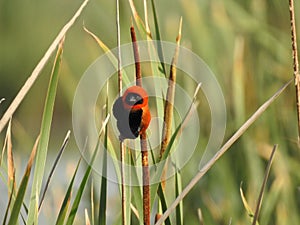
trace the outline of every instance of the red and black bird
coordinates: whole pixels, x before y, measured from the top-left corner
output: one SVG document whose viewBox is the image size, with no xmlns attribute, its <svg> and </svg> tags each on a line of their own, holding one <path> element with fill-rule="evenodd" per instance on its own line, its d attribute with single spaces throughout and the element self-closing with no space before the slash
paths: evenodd
<svg viewBox="0 0 300 225">
<path fill-rule="evenodd" d="M 148 95 L 146 91 L 142 87 L 138 86 L 132 86 L 127 89 L 122 96 L 118 98 L 115 102 L 113 106 L 113 114 L 117 121 L 117 126 L 120 133 L 119 137 L 122 142 L 125 139 L 133 139 L 137 138 L 140 134 L 146 130 L 149 125 L 151 118 L 151 116 L 148 105 Z"/>
</svg>

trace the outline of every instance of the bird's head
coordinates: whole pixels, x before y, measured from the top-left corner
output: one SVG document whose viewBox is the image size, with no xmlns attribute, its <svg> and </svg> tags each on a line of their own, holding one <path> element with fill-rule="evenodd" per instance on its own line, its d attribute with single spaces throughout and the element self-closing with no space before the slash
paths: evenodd
<svg viewBox="0 0 300 225">
<path fill-rule="evenodd" d="M 148 95 L 146 91 L 141 87 L 137 86 L 131 86 L 133 87 L 129 87 L 125 92 L 122 97 L 122 101 L 125 108 L 129 110 L 132 109 L 137 109 L 142 107 L 147 106 L 148 102 Z"/>
</svg>

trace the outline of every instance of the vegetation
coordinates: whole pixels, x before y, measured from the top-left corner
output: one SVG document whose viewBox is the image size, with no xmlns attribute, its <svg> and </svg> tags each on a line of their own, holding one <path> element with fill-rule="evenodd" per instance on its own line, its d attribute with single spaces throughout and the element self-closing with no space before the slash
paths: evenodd
<svg viewBox="0 0 300 225">
<path fill-rule="evenodd" d="M 180 45 L 190 49 L 204 60 L 216 76 L 224 95 L 227 113 L 227 123 L 224 144 L 250 118 L 254 118 L 253 123 L 236 136 L 238 140 L 222 147 L 225 154 L 202 174 L 180 204 L 172 212 L 165 224 L 252 224 L 254 216 L 260 224 L 298 224 L 300 220 L 299 182 L 300 159 L 295 92 L 293 81 L 293 62 L 291 44 L 289 6 L 287 1 L 238 0 L 214 1 L 180 0 L 171 2 L 159 1 L 147 1 L 148 20 L 144 18 L 145 9 L 142 1 L 133 1 L 139 17 L 134 13 L 132 1 L 120 1 L 120 43 L 131 43 L 130 30 L 132 22 L 136 30 L 138 40 L 161 39 L 175 44 L 181 16 L 182 24 Z M 143 224 L 142 190 L 137 187 L 126 187 L 126 217 L 122 220 L 121 186 L 100 176 L 92 169 L 99 142 L 103 140 L 115 157 L 119 157 L 119 147 L 116 139 L 111 142 L 110 131 L 104 128 L 110 127 L 110 113 L 113 97 L 117 95 L 117 75 L 110 81 L 108 95 L 104 89 L 104 98 L 99 97 L 98 106 L 99 137 L 95 146 L 89 146 L 90 160 L 83 160 L 72 132 L 72 108 L 74 93 L 82 75 L 93 61 L 117 46 L 116 6 L 114 1 L 91 1 L 79 12 L 82 1 L 54 1 L 31 3 L 0 0 L 0 113 L 2 117 L 33 70 L 38 77 L 25 94 L 5 128 L 0 131 L 0 144 L 3 148 L 0 167 L 0 217 L 3 224 L 29 223 L 54 224 L 122 224 Z M 163 185 L 151 185 L 152 224 L 156 213 L 170 208 L 177 196 L 182 196 L 182 191 L 191 181 L 199 176 L 199 163 L 210 134 L 210 108 L 200 90 L 196 96 L 199 103 L 197 110 L 201 124 L 201 136 L 196 150 L 188 163 Z M 193 97 L 197 84 L 186 76 L 181 76 L 183 71 L 177 71 L 176 82 Z M 142 65 L 142 74 L 154 73 L 169 76 L 170 65 Z M 175 123 L 169 143 L 174 143 L 184 118 L 178 119 L 174 112 Z M 54 53 L 41 68 L 35 67 L 49 49 Z M 126 163 L 137 163 L 138 156 L 126 152 Z M 300 21 L 300 2 L 295 2 L 296 22 Z M 124 70 L 123 77 L 133 71 L 132 67 Z M 155 109 L 161 109 L 158 102 L 154 102 Z M 129 80 L 134 81 L 134 75 L 128 75 Z M 161 203 L 153 201 L 159 195 Z M 63 25 L 65 30 L 56 37 Z M 165 153 L 172 151 L 167 146 Z M 77 10 L 78 19 L 73 16 Z M 257 111 L 263 105 L 266 109 Z M 163 109 L 156 113 L 163 115 Z M 270 158 L 272 150 L 276 153 Z M 255 215 L 259 205 L 259 214 Z"/>
</svg>

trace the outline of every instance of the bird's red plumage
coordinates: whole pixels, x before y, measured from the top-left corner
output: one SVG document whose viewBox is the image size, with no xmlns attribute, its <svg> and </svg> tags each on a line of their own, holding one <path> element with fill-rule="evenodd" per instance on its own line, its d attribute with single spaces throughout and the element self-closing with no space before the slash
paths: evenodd
<svg viewBox="0 0 300 225">
<path fill-rule="evenodd" d="M 146 91 L 142 87 L 136 86 L 132 86 L 127 89 L 122 96 L 118 98 L 115 102 L 113 106 L 113 113 L 117 121 L 117 126 L 120 133 L 120 140 L 127 139 L 134 139 L 138 137 L 138 135 L 145 131 L 148 127 L 151 120 L 151 116 L 148 105 L 148 95 Z"/>
</svg>

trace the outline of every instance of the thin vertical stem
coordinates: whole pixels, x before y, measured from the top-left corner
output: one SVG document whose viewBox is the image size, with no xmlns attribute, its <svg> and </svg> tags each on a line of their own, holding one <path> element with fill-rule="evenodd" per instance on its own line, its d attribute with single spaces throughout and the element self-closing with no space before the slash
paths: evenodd
<svg viewBox="0 0 300 225">
<path fill-rule="evenodd" d="M 273 149 L 269 158 L 268 164 L 266 170 L 263 182 L 260 193 L 258 198 L 257 205 L 253 219 L 252 225 L 256 225 L 261 207 L 264 191 L 266 186 L 270 171 L 272 162 L 274 157 L 275 152 L 278 146 L 277 144 L 275 145 L 274 145 Z"/>
<path fill-rule="evenodd" d="M 121 169 L 121 186 L 122 186 L 121 190 L 122 210 L 122 225 L 125 225 L 126 223 L 126 209 L 125 205 L 126 199 L 125 182 L 125 168 L 124 164 L 125 160 L 125 150 L 124 146 L 123 141 L 120 141 L 120 151 Z"/>
<path fill-rule="evenodd" d="M 117 17 L 116 21 L 117 25 L 117 39 L 118 55 L 118 86 L 119 95 L 121 95 L 122 85 L 122 75 L 121 68 L 122 64 L 121 57 L 121 53 L 120 44 L 121 46 L 120 39 L 120 22 L 119 13 L 120 15 L 119 6 L 119 0 L 117 0 Z"/>
<path fill-rule="evenodd" d="M 122 211 L 122 225 L 126 225 L 126 209 L 125 204 L 126 200 L 125 181 L 125 150 L 124 146 L 123 141 L 120 141 L 120 151 L 121 171 L 121 191 Z M 121 96 L 122 86 L 122 73 L 121 71 L 122 67 L 120 41 L 120 20 L 119 16 L 120 16 L 119 4 L 119 0 L 116 0 L 116 11 L 117 19 L 116 17 L 117 29 L 117 35 L 118 59 L 118 88 L 119 96 Z"/>
<path fill-rule="evenodd" d="M 297 108 L 298 128 L 298 145 L 300 142 L 300 78 L 299 67 L 298 56 L 297 47 L 296 28 L 296 24 L 294 10 L 294 2 L 293 0 L 289 0 L 290 21 L 291 25 L 291 30 L 292 48 L 293 64 L 294 74 L 294 78 L 296 90 L 296 98 Z"/>
<path fill-rule="evenodd" d="M 290 17 L 291 29 L 292 47 L 294 71 L 295 72 L 294 76 L 299 75 L 299 66 L 298 59 L 297 46 L 296 29 L 296 24 L 294 10 L 294 2 L 293 0 L 289 0 Z"/>
</svg>

